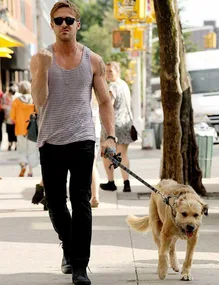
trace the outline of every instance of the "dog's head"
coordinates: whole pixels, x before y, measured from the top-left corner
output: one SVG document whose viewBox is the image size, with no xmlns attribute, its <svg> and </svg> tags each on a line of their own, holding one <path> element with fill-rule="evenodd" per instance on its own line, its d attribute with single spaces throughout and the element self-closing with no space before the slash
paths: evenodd
<svg viewBox="0 0 219 285">
<path fill-rule="evenodd" d="M 203 215 L 208 215 L 208 205 L 204 203 L 202 199 L 196 194 L 192 193 L 187 193 L 180 195 L 180 197 L 176 200 L 174 205 L 175 217 L 175 221 L 177 225 L 181 230 L 184 235 L 188 238 L 192 237 L 195 232 L 197 232 L 198 228 L 201 226 L 202 220 Z"/>
</svg>

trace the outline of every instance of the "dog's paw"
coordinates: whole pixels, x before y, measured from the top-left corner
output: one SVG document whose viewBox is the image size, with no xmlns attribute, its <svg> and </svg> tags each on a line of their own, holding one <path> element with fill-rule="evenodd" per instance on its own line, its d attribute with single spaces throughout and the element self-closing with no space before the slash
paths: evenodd
<svg viewBox="0 0 219 285">
<path fill-rule="evenodd" d="M 181 274 L 181 280 L 184 281 L 192 281 L 193 279 L 191 275 L 189 274 Z"/>
<path fill-rule="evenodd" d="M 168 269 L 166 269 L 158 267 L 158 268 L 157 272 L 160 279 L 163 280 L 165 279 L 167 275 Z"/>
</svg>

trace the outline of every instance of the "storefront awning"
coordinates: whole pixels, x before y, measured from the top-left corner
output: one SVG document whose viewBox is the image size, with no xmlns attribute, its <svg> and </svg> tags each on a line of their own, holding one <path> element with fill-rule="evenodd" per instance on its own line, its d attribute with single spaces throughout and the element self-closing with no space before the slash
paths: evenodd
<svg viewBox="0 0 219 285">
<path fill-rule="evenodd" d="M 12 54 L 15 52 L 13 50 L 6 47 L 0 47 L 0 53 L 5 53 Z"/>
<path fill-rule="evenodd" d="M 25 46 L 20 42 L 15 40 L 11 37 L 1 34 L 0 35 L 0 47 L 14 47 Z"/>
<path fill-rule="evenodd" d="M 9 58 L 11 59 L 12 57 L 10 54 L 6 53 L 0 52 L 0 57 Z"/>
</svg>

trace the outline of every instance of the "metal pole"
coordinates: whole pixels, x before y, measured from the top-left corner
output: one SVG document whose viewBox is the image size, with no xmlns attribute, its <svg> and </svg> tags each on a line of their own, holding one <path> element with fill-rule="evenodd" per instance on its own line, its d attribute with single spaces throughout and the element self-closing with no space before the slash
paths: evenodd
<svg viewBox="0 0 219 285">
<path fill-rule="evenodd" d="M 134 78 L 134 82 L 132 90 L 132 98 L 133 114 L 133 118 L 134 124 L 136 127 L 139 133 L 141 133 L 142 127 L 141 108 L 141 61 L 140 56 L 137 56 L 136 59 L 136 67 L 135 73 L 136 71 L 136 77 Z"/>
<path fill-rule="evenodd" d="M 146 105 L 146 80 L 144 80 L 146 77 L 146 50 L 143 50 L 142 53 L 142 58 L 141 56 L 142 60 L 142 117 L 144 121 L 145 119 L 145 117 L 146 113 L 145 115 Z"/>
<path fill-rule="evenodd" d="M 152 24 L 150 23 L 151 24 L 147 24 L 146 33 L 146 75 L 146 93 L 145 116 L 145 129 L 148 128 L 150 128 L 149 116 L 151 111 L 151 97 L 152 93 L 151 80 L 151 76 L 152 58 Z"/>
</svg>

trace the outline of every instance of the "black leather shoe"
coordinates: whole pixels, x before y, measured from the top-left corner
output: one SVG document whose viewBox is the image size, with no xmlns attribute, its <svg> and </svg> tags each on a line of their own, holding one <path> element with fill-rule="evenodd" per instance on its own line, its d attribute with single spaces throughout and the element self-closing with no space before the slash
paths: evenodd
<svg viewBox="0 0 219 285">
<path fill-rule="evenodd" d="M 64 254 L 63 255 L 61 266 L 61 270 L 63 273 L 64 274 L 72 274 L 72 266 L 69 258 L 66 258 Z"/>
<path fill-rule="evenodd" d="M 117 190 L 117 188 L 114 182 L 115 181 L 108 181 L 108 183 L 101 183 L 100 186 L 101 189 L 107 191 L 113 191 Z"/>
<path fill-rule="evenodd" d="M 73 284 L 78 285 L 89 285 L 91 284 L 91 280 L 89 279 L 87 275 L 86 268 L 78 268 L 73 270 L 72 280 Z"/>
</svg>

